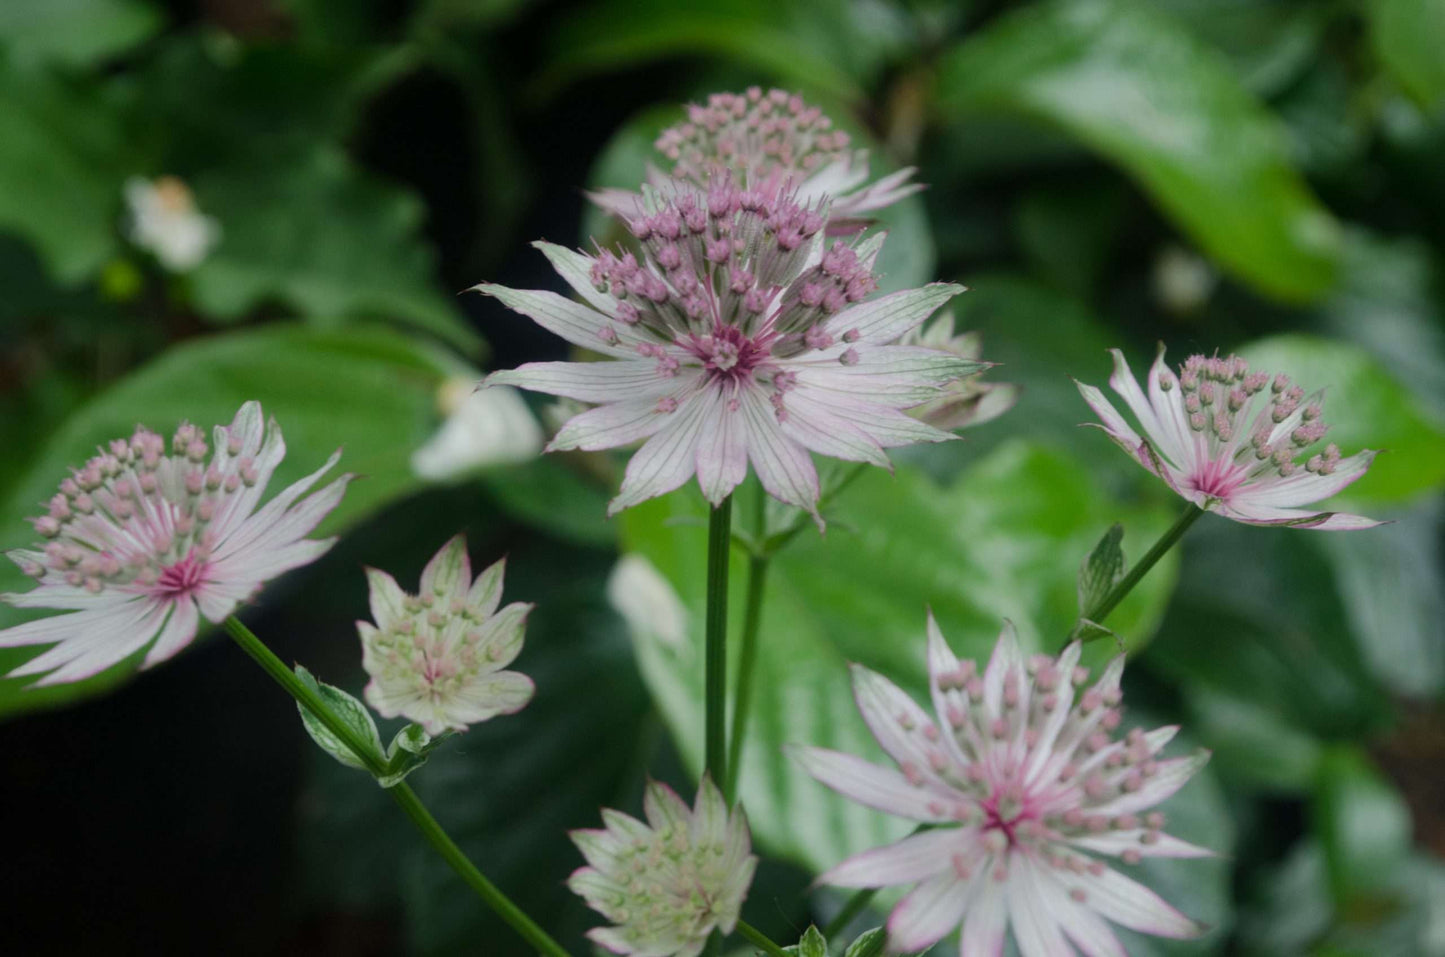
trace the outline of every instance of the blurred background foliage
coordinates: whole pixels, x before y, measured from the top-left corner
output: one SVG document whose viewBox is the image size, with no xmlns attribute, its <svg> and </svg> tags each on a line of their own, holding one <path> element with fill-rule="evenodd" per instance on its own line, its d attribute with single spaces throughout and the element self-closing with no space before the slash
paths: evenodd
<svg viewBox="0 0 1445 957">
<path fill-rule="evenodd" d="M 896 477 L 872 474 L 837 499 L 826 539 L 806 532 L 773 573 L 743 792 L 767 864 L 751 894 L 747 918 L 782 938 L 837 908 L 839 898 L 806 892 L 810 873 L 893 833 L 888 822 L 838 800 L 791 768 L 778 747 L 793 740 L 873 752 L 848 693 L 844 661 L 865 661 L 921 691 L 925 603 L 963 655 L 985 654 L 1003 616 L 1040 648 L 1057 641 L 1072 619 L 1077 563 L 1113 520 L 1134 557 L 1170 519 L 1170 496 L 1090 429 L 1069 376 L 1102 382 L 1114 344 L 1141 366 L 1160 340 L 1175 354 L 1234 350 L 1330 393 L 1326 414 L 1342 447 L 1388 449 L 1346 503 L 1395 524 L 1342 537 L 1203 521 L 1113 622 L 1137 658 L 1125 680 L 1136 718 L 1181 723 L 1216 759 L 1168 808 L 1181 836 L 1221 850 L 1220 859 L 1158 866 L 1155 886 L 1214 929 L 1201 942 L 1130 941 L 1134 954 L 1445 955 L 1445 646 L 1441 487 L 1445 482 L 1445 3 L 1440 0 L 811 0 L 601 0 L 5 0 L 0 23 L 0 545 L 27 544 L 26 517 L 95 443 L 146 424 L 225 421 L 244 398 L 258 398 L 287 428 L 286 482 L 344 445 L 346 467 L 366 475 L 328 523 L 343 541 L 323 562 L 270 588 L 252 617 L 279 653 L 354 691 L 363 683 L 352 620 L 365 614 L 361 564 L 383 565 L 405 580 L 460 526 L 480 561 L 509 553 L 509 596 L 539 602 L 522 662 L 540 689 L 526 712 L 471 731 L 412 779 L 481 866 L 575 948 L 591 918 L 561 884 L 578 861 L 564 829 L 594 824 L 597 805 L 635 806 L 642 773 L 683 781 L 700 761 L 701 499 L 686 491 L 604 521 L 618 458 L 574 455 L 482 468 L 440 483 L 417 475 L 411 456 L 440 426 L 458 383 L 565 347 L 488 299 L 455 294 L 479 280 L 559 288 L 531 241 L 616 238 L 582 196 L 585 186 L 636 186 L 656 132 L 708 91 L 774 83 L 805 93 L 873 147 L 874 172 L 915 164 L 929 190 L 886 212 L 885 288 L 960 280 L 959 327 L 980 330 L 998 378 L 1025 386 L 1019 406 L 958 444 L 901 454 Z M 21 954 L 523 954 L 363 779 L 313 752 L 286 700 L 222 641 L 208 640 L 165 669 L 137 677 L 133 663 L 83 684 L 34 691 L 0 679 L 6 807 L 0 952 Z M 220 239 L 197 266 L 176 273 L 127 238 L 126 182 L 176 176 Z M 648 559 L 666 615 L 619 615 L 607 586 L 623 551 Z M 738 515 L 759 512 L 749 485 Z"/>
</svg>

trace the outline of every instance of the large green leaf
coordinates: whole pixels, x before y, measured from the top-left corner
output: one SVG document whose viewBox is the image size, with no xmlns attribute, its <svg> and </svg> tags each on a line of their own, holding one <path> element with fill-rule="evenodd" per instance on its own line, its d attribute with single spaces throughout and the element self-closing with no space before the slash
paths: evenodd
<svg viewBox="0 0 1445 957">
<path fill-rule="evenodd" d="M 116 249 L 118 235 L 114 224 L 119 213 L 122 184 L 128 175 L 139 171 L 124 134 L 119 113 L 94 90 L 65 84 L 41 74 L 31 75 L 18 73 L 0 58 L 0 184 L 0 230 L 16 232 L 35 245 L 56 280 L 71 286 L 91 276 Z"/>
<path fill-rule="evenodd" d="M 939 110 L 950 122 L 966 123 L 979 114 L 1016 112 L 1060 128 L 1127 170 L 1171 217 L 1219 263 L 1266 294 L 1292 300 L 1316 298 L 1334 283 L 1338 254 L 1338 228 L 1290 164 L 1283 128 L 1239 84 L 1222 55 L 1205 47 L 1178 24 L 1133 0 L 1053 0 L 1008 14 L 960 44 L 943 61 L 938 82 Z"/>
<path fill-rule="evenodd" d="M 1421 403 L 1364 350 L 1356 346 L 1305 335 L 1284 335 L 1258 341 L 1238 349 L 1256 368 L 1287 374 L 1308 392 L 1327 390 L 1323 419 L 1331 426 L 1328 438 L 1349 455 L 1363 448 L 1384 450 L 1368 473 L 1346 491 L 1350 500 L 1371 503 L 1401 501 L 1445 484 L 1445 428 L 1423 409 Z"/>
<path fill-rule="evenodd" d="M 16 481 L 0 509 L 0 544 L 7 548 L 29 545 L 34 536 L 23 517 L 35 514 L 71 466 L 82 464 L 100 442 L 128 435 L 139 421 L 167 434 L 182 418 L 204 425 L 228 422 L 244 401 L 257 398 L 284 428 L 289 452 L 272 481 L 273 491 L 315 469 L 334 448 L 344 448 L 341 468 L 366 477 L 355 483 L 321 531 L 336 532 L 416 485 L 408 459 L 434 425 L 434 391 L 447 370 L 436 357 L 397 335 L 366 327 L 330 334 L 291 326 L 273 326 L 253 331 L 205 338 L 178 347 L 114 385 L 71 416 L 51 436 L 24 476 Z M 23 680 L 0 679 L 0 715 L 63 703 L 107 689 L 132 674 L 132 664 L 123 664 L 94 678 L 74 684 L 27 690 Z M 34 648 L 0 650 L 0 673 L 34 655 Z M 0 590 L 23 589 L 25 578 L 7 562 L 0 572 Z M 0 626 L 19 622 L 23 613 L 0 604 Z"/>
<path fill-rule="evenodd" d="M 1442 45 L 1445 41 L 1445 3 L 1440 0 L 1376 0 L 1365 7 L 1370 18 L 1371 34 L 1376 55 L 1398 83 L 1425 108 L 1437 107 L 1445 94 L 1445 57 L 1442 53 Z"/>
<path fill-rule="evenodd" d="M 1411 814 L 1402 796 L 1362 753 L 1349 746 L 1333 749 L 1323 762 L 1314 797 L 1315 830 L 1323 842 L 1331 889 L 1337 904 L 1350 908 L 1375 907 L 1389 903 L 1399 895 L 1398 877 L 1411 852 Z"/>
<path fill-rule="evenodd" d="M 876 265 L 882 293 L 921 286 L 935 279 L 935 252 L 922 199 L 917 194 L 869 215 L 889 234 Z M 636 190 L 645 178 L 648 163 L 666 168 L 666 160 L 652 147 L 662 130 L 684 119 L 684 112 L 675 105 L 653 107 L 636 115 L 613 135 L 594 163 L 589 178 L 590 187 Z M 839 103 L 818 103 L 826 108 L 838 127 L 849 132 L 856 144 L 869 148 L 871 178 L 877 179 L 893 171 L 882 150 Z M 582 233 L 583 240 L 613 241 L 623 237 L 623 233 L 606 213 L 590 205 L 584 214 Z"/>
<path fill-rule="evenodd" d="M 463 320 L 452 296 L 442 291 L 436 279 L 433 252 L 419 235 L 424 208 L 416 196 L 366 176 L 338 151 L 318 150 L 293 165 L 259 168 L 247 165 L 206 174 L 197 178 L 196 191 L 202 207 L 221 222 L 222 242 L 191 276 L 195 299 L 199 307 L 219 318 L 234 319 L 268 299 L 281 299 L 315 322 L 357 316 L 405 321 L 465 349 L 476 350 L 481 340 Z"/>
<path fill-rule="evenodd" d="M 551 60 L 543 80 L 552 87 L 589 72 L 620 68 L 669 56 L 705 54 L 734 59 L 782 80 L 843 96 L 856 96 L 887 60 L 907 47 L 907 26 L 896 11 L 883 4 L 858 3 L 853 0 L 817 0 L 809 4 L 776 3 L 769 0 L 728 0 L 705 4 L 676 3 L 671 0 L 608 0 L 563 20 L 553 39 Z"/>
<path fill-rule="evenodd" d="M 83 66 L 133 47 L 159 30 L 163 23 L 161 13 L 145 0 L 7 0 L 0 8 L 0 48 L 6 49 L 17 61 L 52 60 L 68 65 Z"/>
<path fill-rule="evenodd" d="M 742 764 L 742 795 L 758 841 L 769 852 L 817 869 L 900 833 L 904 826 L 836 796 L 797 770 L 781 750 L 785 743 L 807 743 L 876 757 L 880 753 L 853 706 L 846 663 L 853 660 L 874 667 L 921 696 L 924 687 L 924 609 L 931 607 L 956 651 L 963 657 L 987 657 L 1004 618 L 1014 621 L 1028 647 L 1058 650 L 1074 621 L 1078 565 L 1113 519 L 1124 521 L 1126 554 L 1135 559 L 1168 521 L 1156 511 L 1119 507 L 1068 457 L 1027 444 L 1011 444 L 965 472 L 948 489 L 902 466 L 894 477 L 873 470 L 846 491 L 824 537 L 808 530 L 772 562 L 760 634 L 754 708 Z M 701 498 L 691 491 L 665 497 L 624 513 L 623 544 L 647 557 L 672 583 L 698 625 L 703 619 L 706 532 Z M 703 713 L 701 634 L 677 648 L 652 635 L 634 635 L 643 674 L 683 755 L 694 769 L 701 765 Z M 1134 646 L 1148 638 L 1171 588 L 1174 566 L 1169 562 L 1156 569 L 1108 622 Z M 746 560 L 734 551 L 731 621 L 738 627 Z M 1111 652 L 1101 641 L 1091 653 L 1097 661 Z M 738 512 L 750 514 L 749 494 L 742 494 Z"/>
</svg>

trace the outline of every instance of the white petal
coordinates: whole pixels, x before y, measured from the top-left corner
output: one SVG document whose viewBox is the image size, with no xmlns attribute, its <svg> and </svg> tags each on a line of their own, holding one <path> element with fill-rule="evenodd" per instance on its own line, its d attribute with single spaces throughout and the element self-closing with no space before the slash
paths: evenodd
<svg viewBox="0 0 1445 957">
<path fill-rule="evenodd" d="M 772 407 L 759 390 L 747 390 L 739 394 L 748 429 L 749 456 L 760 482 L 770 495 L 782 502 L 802 508 L 813 514 L 816 521 L 822 524 L 816 510 L 819 489 L 817 473 L 807 450 L 786 436 L 777 422 Z"/>
<path fill-rule="evenodd" d="M 686 831 L 691 827 L 691 812 L 687 805 L 673 789 L 664 783 L 653 780 L 648 782 L 644 792 L 644 812 L 650 826 L 658 831 L 671 827 L 678 827 Z"/>
<path fill-rule="evenodd" d="M 472 581 L 470 562 L 464 534 L 457 534 L 442 546 L 428 562 L 421 575 L 418 595 L 433 595 L 438 599 L 454 597 L 461 598 L 463 592 L 470 587 Z"/>
<path fill-rule="evenodd" d="M 716 507 L 747 476 L 747 426 L 740 404 L 738 409 L 730 409 L 726 401 L 720 396 L 708 417 L 709 427 L 700 434 L 695 455 L 695 468 L 699 484 L 705 498 Z"/>
<path fill-rule="evenodd" d="M 548 452 L 578 448 L 589 451 L 619 447 L 653 436 L 671 423 L 698 397 L 703 378 L 693 370 L 684 370 L 674 381 L 676 386 L 671 396 L 678 406 L 672 413 L 660 411 L 658 399 L 648 396 L 612 403 L 581 413 L 567 421 L 546 448 Z"/>
<path fill-rule="evenodd" d="M 922 883 L 900 901 L 890 914 L 887 924 L 889 946 L 891 950 L 902 953 L 912 953 L 928 949 L 957 926 L 963 918 L 971 896 L 969 882 L 960 880 L 950 870 L 947 874 L 936 877 Z"/>
<path fill-rule="evenodd" d="M 1183 915 L 1151 890 L 1110 868 L 1105 868 L 1098 877 L 1086 871 L 1072 878 L 1086 891 L 1086 905 L 1110 921 L 1143 933 L 1179 939 L 1197 936 L 1205 930 L 1203 926 Z"/>
<path fill-rule="evenodd" d="M 1122 398 L 1156 448 L 1166 451 L 1175 451 L 1154 409 L 1135 378 L 1121 350 L 1110 349 L 1114 362 L 1114 370 L 1108 383 Z"/>
<path fill-rule="evenodd" d="M 689 830 L 691 839 L 695 845 L 712 844 L 722 845 L 726 840 L 729 821 L 728 805 L 721 792 L 712 781 L 710 776 L 704 775 L 700 783 L 695 799 Z"/>
<path fill-rule="evenodd" d="M 516 368 L 492 373 L 485 381 L 485 386 L 509 385 L 588 402 L 606 403 L 651 397 L 655 400 L 676 390 L 678 379 L 661 374 L 656 359 L 618 359 L 592 362 L 544 362 L 528 363 Z"/>
<path fill-rule="evenodd" d="M 893 844 L 869 850 L 852 856 L 819 876 L 816 883 L 822 885 L 875 888 L 914 883 L 953 869 L 952 857 L 958 853 L 971 860 L 977 841 L 977 832 L 971 829 L 947 828 L 913 834 Z"/>
<path fill-rule="evenodd" d="M 525 707 L 535 694 L 535 683 L 527 676 L 513 671 L 499 671 L 494 673 L 481 674 L 461 686 L 457 691 L 441 703 L 449 725 L 458 729 L 487 720 L 501 714 L 513 714 Z"/>
<path fill-rule="evenodd" d="M 662 423 L 661 428 L 633 455 L 627 466 L 619 493 L 609 504 L 608 514 L 612 515 L 623 509 L 676 489 L 695 473 L 697 448 L 701 434 L 715 424 L 714 414 L 719 397 L 713 389 L 693 395 L 671 413 L 653 413 Z"/>
<path fill-rule="evenodd" d="M 1262 526 L 1285 526 L 1312 530 L 1333 531 L 1361 530 L 1377 527 L 1383 522 L 1348 513 L 1274 507 L 1247 503 L 1230 503 L 1219 505 L 1216 510 L 1220 514 L 1243 523 Z"/>
<path fill-rule="evenodd" d="M 560 276 L 569 286 L 591 306 L 607 316 L 616 316 L 617 301 L 607 293 L 598 291 L 591 278 L 591 269 L 595 259 L 580 252 L 544 241 L 536 241 L 531 244 L 543 253 Z"/>
<path fill-rule="evenodd" d="M 496 298 L 509 308 L 530 318 L 549 331 L 574 344 L 596 352 L 618 357 L 635 358 L 637 345 L 656 341 L 623 322 L 615 321 L 597 310 L 549 291 L 535 290 L 516 290 L 497 285 L 484 283 L 473 287 L 473 290 Z M 604 329 L 612 332 L 604 339 Z"/>
<path fill-rule="evenodd" d="M 1124 831 L 1113 831 L 1098 835 L 1088 834 L 1080 837 L 1069 839 L 1068 843 L 1082 849 L 1117 857 L 1130 849 L 1146 857 L 1197 858 L 1214 856 L 1214 852 L 1206 848 L 1200 847 L 1160 832 L 1152 843 L 1144 843 L 1142 839 L 1148 831 L 1142 828 Z"/>
<path fill-rule="evenodd" d="M 413 452 L 410 461 L 412 469 L 418 476 L 434 481 L 446 481 L 484 468 L 528 461 L 542 452 L 544 436 L 540 425 L 517 390 L 501 385 L 490 388 L 472 388 L 464 394 L 458 406 L 427 441 Z"/>
<path fill-rule="evenodd" d="M 960 957 L 1000 957 L 1003 951 L 1008 913 L 1005 895 L 1006 888 L 985 875 L 976 888 L 966 913 L 960 938 Z"/>
<path fill-rule="evenodd" d="M 1337 494 L 1364 475 L 1369 468 L 1376 454 L 1372 451 L 1365 451 L 1341 460 L 1333 473 L 1326 475 L 1314 474 L 1300 468 L 1291 476 L 1251 482 L 1230 499 L 1230 505 L 1236 507 L 1242 504 L 1288 508 L 1306 505 Z"/>
<path fill-rule="evenodd" d="M 874 438 L 846 419 L 835 414 L 826 403 L 816 401 L 807 389 L 796 389 L 785 396 L 786 419 L 781 424 L 784 435 L 802 446 L 820 454 L 849 461 L 867 462 L 886 468 L 891 466 L 881 446 Z"/>
<path fill-rule="evenodd" d="M 1058 889 L 1041 879 L 1036 865 L 1024 855 L 1012 855 L 1006 891 L 1009 914 L 1014 936 L 1022 957 L 1074 957 L 1072 949 L 1064 938 L 1055 904 L 1055 897 L 1060 895 Z"/>
<path fill-rule="evenodd" d="M 37 687 L 76 681 L 90 677 L 118 663 L 147 644 L 161 627 L 168 609 L 167 602 L 139 599 L 118 605 L 107 606 L 97 613 L 78 612 L 64 617 L 79 619 L 70 623 L 80 629 L 74 635 L 10 672 L 12 677 L 51 672 L 35 683 Z"/>
<path fill-rule="evenodd" d="M 478 617 L 484 618 L 492 615 L 498 606 L 502 595 L 506 561 L 504 557 L 482 571 L 472 584 L 466 598 L 467 607 Z"/>
<path fill-rule="evenodd" d="M 812 387 L 842 393 L 848 396 L 866 396 L 871 401 L 897 408 L 907 408 L 937 397 L 943 385 L 988 369 L 990 364 L 960 357 L 949 352 L 919 347 L 897 345 L 875 346 L 854 349 L 860 360 L 849 366 L 836 361 L 808 362 L 806 354 L 788 365 L 799 370 L 799 378 Z"/>
<path fill-rule="evenodd" d="M 826 786 L 851 799 L 872 808 L 915 821 L 931 823 L 946 823 L 954 820 L 949 810 L 958 804 L 958 796 L 925 782 L 922 786 L 914 786 L 895 770 L 875 765 L 849 754 L 820 748 L 792 746 L 785 748 L 803 770 Z"/>
<path fill-rule="evenodd" d="M 910 697 L 884 677 L 860 665 L 852 664 L 850 668 L 855 699 L 860 713 L 883 749 L 901 768 L 905 777 L 918 777 L 937 783 L 941 789 L 949 787 L 932 765 L 939 761 L 952 765 L 952 754 L 942 746 L 943 733 L 932 718 Z"/>
<path fill-rule="evenodd" d="M 840 341 L 845 333 L 857 330 L 857 341 L 861 343 L 887 344 L 894 341 L 921 323 L 944 303 L 965 290 L 962 285 L 947 283 L 933 283 L 920 288 L 897 292 L 851 306 L 834 316 L 824 328 Z"/>
<path fill-rule="evenodd" d="M 508 605 L 486 621 L 479 630 L 478 652 L 484 655 L 490 669 L 495 670 L 505 667 L 515 659 L 523 647 L 526 619 L 534 606 L 529 603 L 514 602 Z"/>
<path fill-rule="evenodd" d="M 165 626 L 145 657 L 143 668 L 149 668 L 170 658 L 195 639 L 198 623 L 198 613 L 196 603 L 188 597 L 175 602 Z"/>
<path fill-rule="evenodd" d="M 366 573 L 369 591 L 369 605 L 373 620 L 381 630 L 388 630 L 410 617 L 405 608 L 406 594 L 390 574 L 379 569 L 367 568 Z"/>
<path fill-rule="evenodd" d="M 1005 621 L 983 676 L 983 699 L 985 708 L 992 719 L 1002 716 L 1005 679 L 1010 675 L 1015 676 L 1021 696 L 1026 690 L 1029 682 L 1015 627 L 1010 621 Z M 1027 702 L 1021 697 L 1021 707 L 1026 707 Z"/>
<path fill-rule="evenodd" d="M 1158 762 L 1156 773 L 1144 779 L 1142 786 L 1135 792 L 1125 792 L 1112 800 L 1091 809 L 1090 813 L 1112 816 L 1134 813 L 1155 806 L 1172 795 L 1208 762 L 1210 756 L 1208 752 L 1201 752 L 1192 756 L 1167 760 Z"/>
</svg>

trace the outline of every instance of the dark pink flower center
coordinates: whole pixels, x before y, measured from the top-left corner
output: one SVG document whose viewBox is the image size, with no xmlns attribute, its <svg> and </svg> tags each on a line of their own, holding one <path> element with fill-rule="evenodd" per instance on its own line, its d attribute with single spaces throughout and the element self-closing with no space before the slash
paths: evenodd
<svg viewBox="0 0 1445 957">
<path fill-rule="evenodd" d="M 155 593 L 168 598 L 175 598 L 191 594 L 201 585 L 207 581 L 210 568 L 209 561 L 199 560 L 193 551 L 180 561 L 163 568 L 154 587 Z"/>
<path fill-rule="evenodd" d="M 740 329 L 734 326 L 720 326 L 710 336 L 693 336 L 679 342 L 682 347 L 698 357 L 714 379 L 741 380 L 749 376 L 768 359 L 772 337 L 766 334 L 753 338 L 748 336 Z"/>
<path fill-rule="evenodd" d="M 1016 844 L 1016 830 L 1024 823 L 1035 819 L 1036 815 L 1032 813 L 1027 804 L 1017 793 L 1015 788 L 1000 792 L 998 790 L 981 804 L 984 814 L 983 831 L 997 830 L 1003 833 L 1012 847 Z"/>
</svg>

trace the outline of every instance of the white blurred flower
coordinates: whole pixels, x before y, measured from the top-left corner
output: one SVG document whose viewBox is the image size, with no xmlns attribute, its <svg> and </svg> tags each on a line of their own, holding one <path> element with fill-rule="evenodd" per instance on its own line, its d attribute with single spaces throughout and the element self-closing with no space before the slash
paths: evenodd
<svg viewBox="0 0 1445 957">
<path fill-rule="evenodd" d="M 629 553 L 618 561 L 609 577 L 606 588 L 608 600 L 623 618 L 634 633 L 656 637 L 669 646 L 680 647 L 686 640 L 688 629 L 688 613 L 680 598 L 665 577 L 644 556 Z"/>
<path fill-rule="evenodd" d="M 447 480 L 485 467 L 523 462 L 540 454 L 544 439 L 540 426 L 517 390 L 507 387 L 478 390 L 474 379 L 454 378 L 444 383 L 438 392 L 438 405 L 447 418 L 437 433 L 412 455 L 411 464 L 416 475 L 429 480 Z"/>
<path fill-rule="evenodd" d="M 1204 306 L 1214 291 L 1218 278 L 1210 264 L 1203 258 L 1177 245 L 1169 245 L 1162 250 L 1154 263 L 1153 284 L 1155 297 L 1164 308 L 1176 314 L 1187 314 L 1195 312 Z"/>
<path fill-rule="evenodd" d="M 173 176 L 162 176 L 153 181 L 138 177 L 131 178 L 125 184 L 124 193 L 129 215 L 126 231 L 127 238 L 138 247 L 152 253 L 166 270 L 177 273 L 190 271 L 201 263 L 221 237 L 221 227 L 214 218 L 203 214 L 196 207 L 192 193 L 183 181 Z"/>
</svg>

